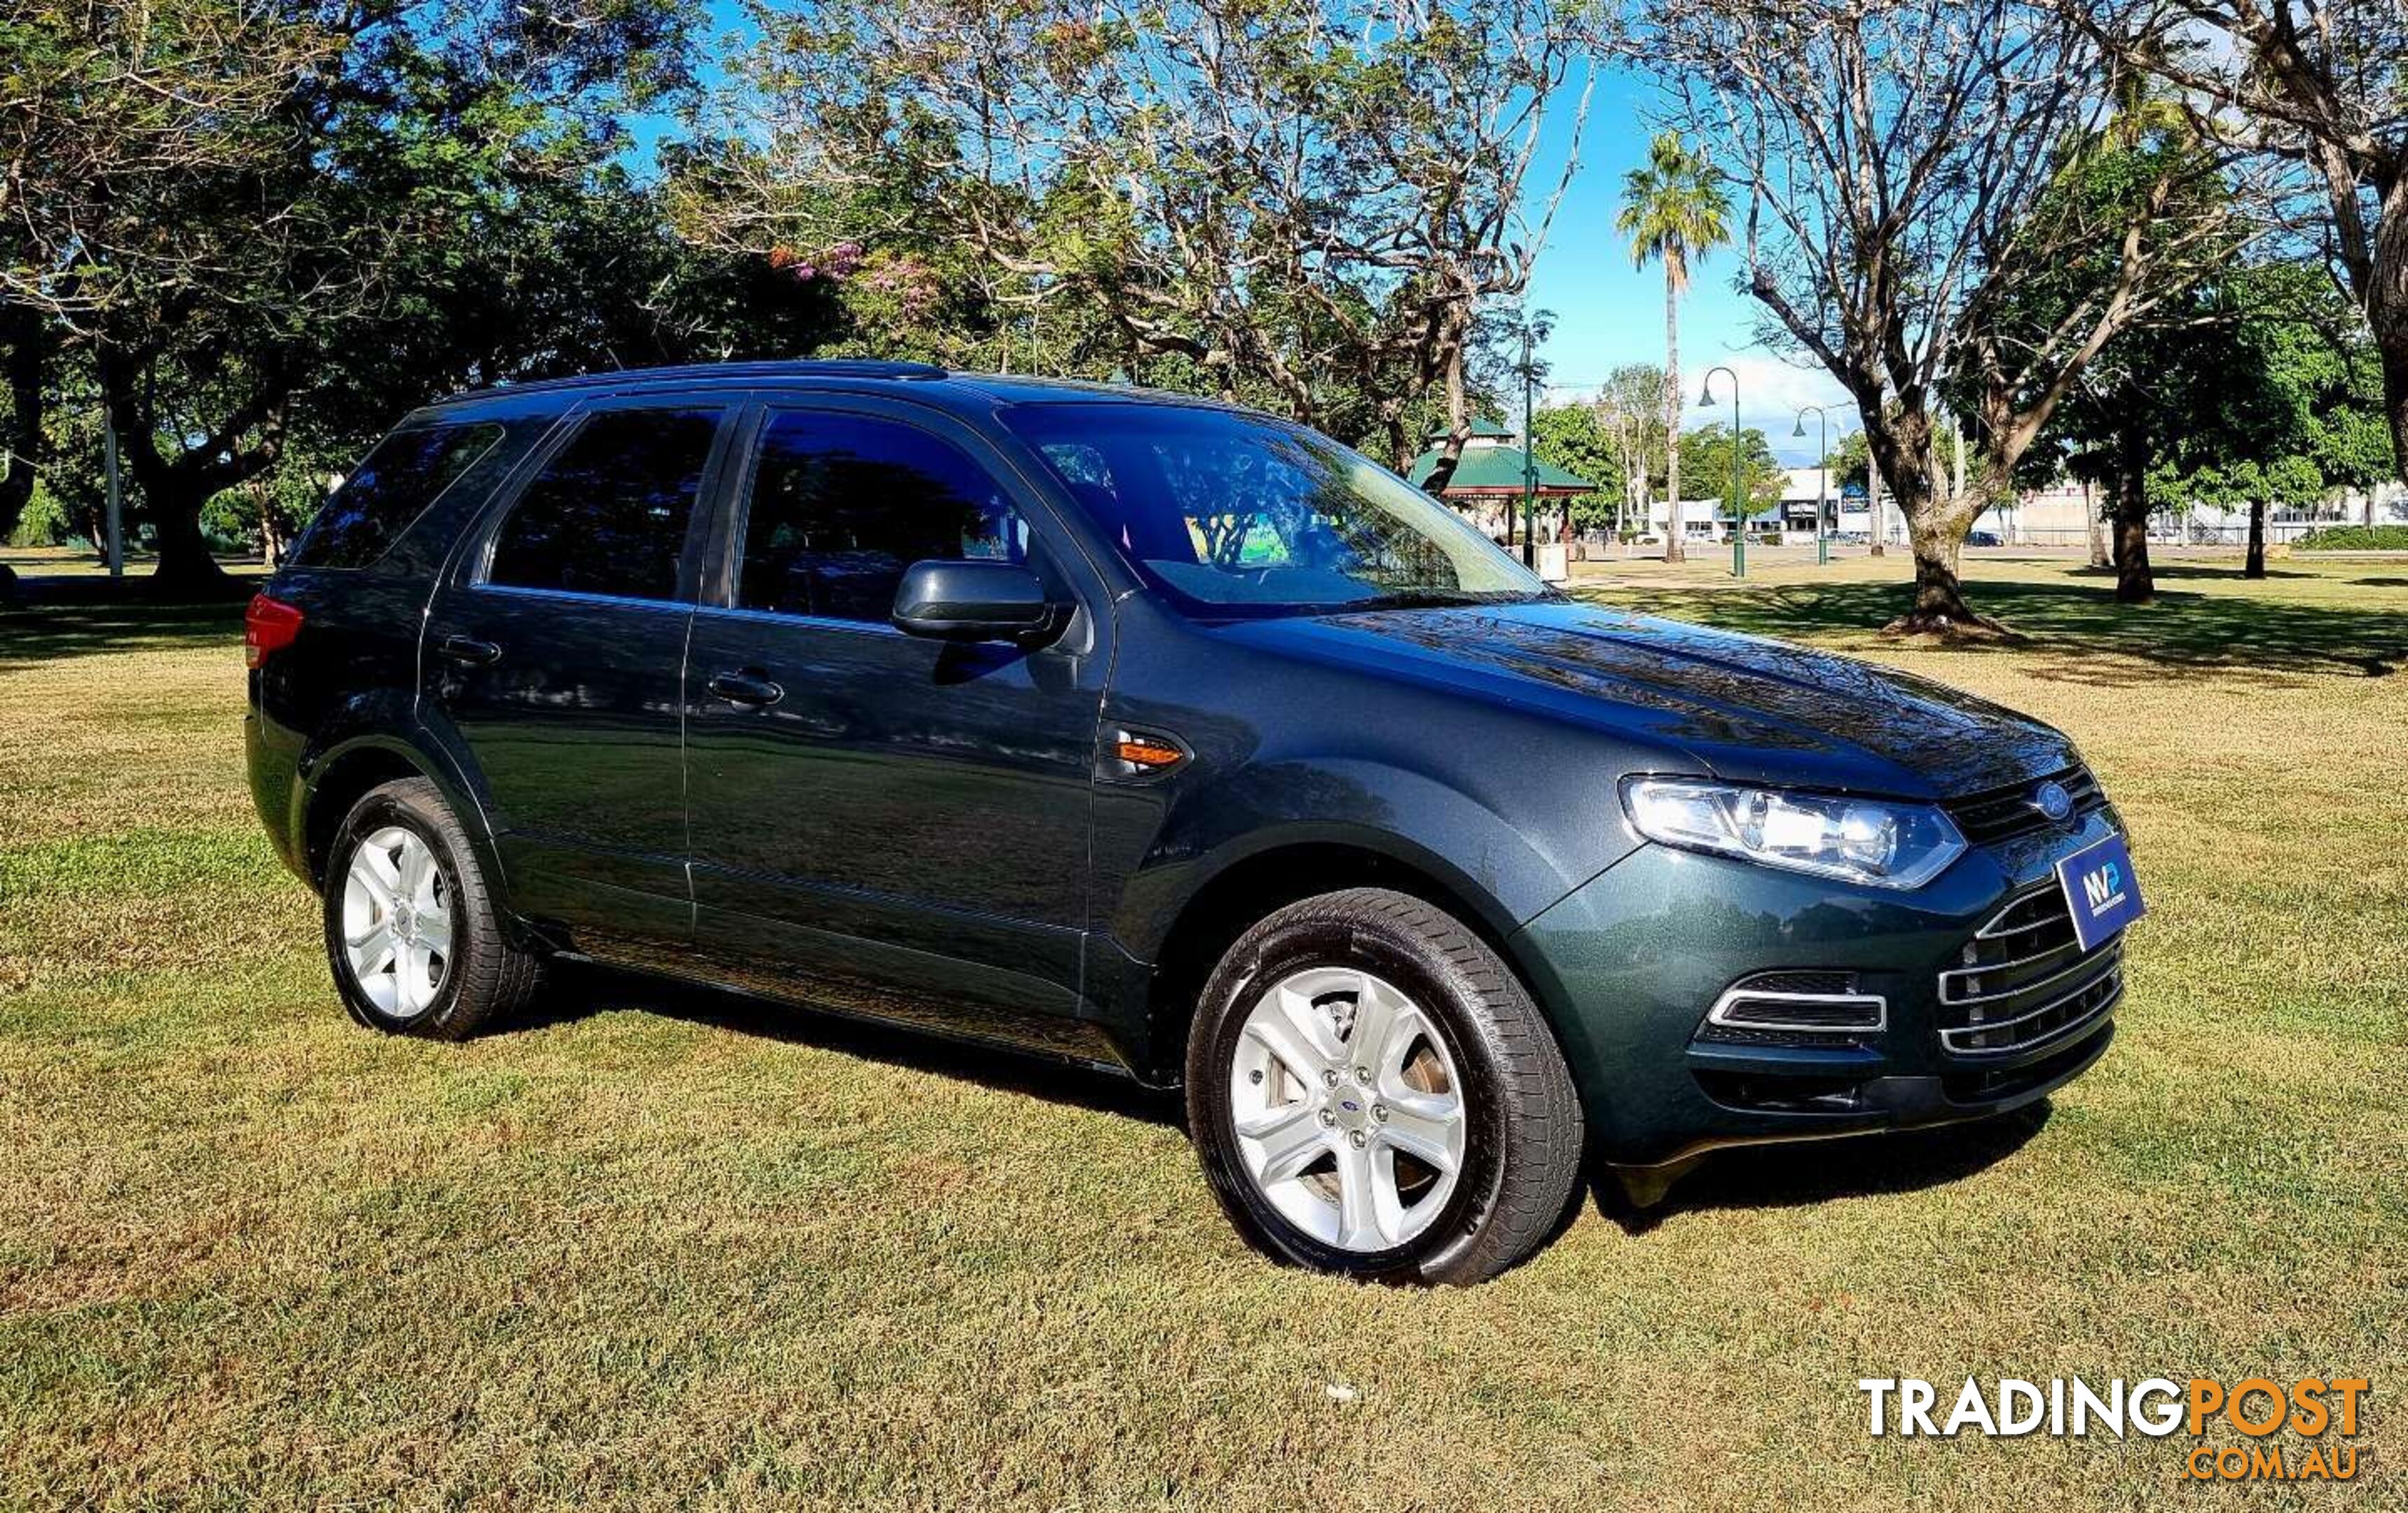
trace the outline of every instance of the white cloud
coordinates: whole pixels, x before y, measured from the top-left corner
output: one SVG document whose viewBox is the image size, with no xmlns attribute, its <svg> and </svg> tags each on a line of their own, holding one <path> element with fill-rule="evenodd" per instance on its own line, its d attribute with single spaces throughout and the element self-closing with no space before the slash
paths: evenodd
<svg viewBox="0 0 2408 1513">
<path fill-rule="evenodd" d="M 1860 425 L 1856 406 L 1843 388 L 1820 366 L 1805 367 L 1761 350 L 1733 354 L 1703 353 L 1684 357 L 1684 429 L 1729 424 L 1731 393 L 1729 374 L 1713 376 L 1713 407 L 1700 408 L 1697 400 L 1708 369 L 1721 365 L 1739 376 L 1741 424 L 1764 431 L 1777 456 L 1792 465 L 1813 465 L 1821 435 L 1819 421 L 1811 414 L 1805 417 L 1806 438 L 1792 437 L 1802 406 L 1820 405 L 1828 407 L 1832 445 Z M 1595 397 L 1597 383 L 1549 383 L 1545 402 L 1557 405 L 1581 402 Z"/>
</svg>

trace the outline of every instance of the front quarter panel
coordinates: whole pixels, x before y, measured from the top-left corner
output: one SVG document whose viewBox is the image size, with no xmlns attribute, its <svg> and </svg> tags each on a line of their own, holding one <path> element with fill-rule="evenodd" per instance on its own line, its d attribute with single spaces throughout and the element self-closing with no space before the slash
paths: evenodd
<svg viewBox="0 0 2408 1513">
<path fill-rule="evenodd" d="M 1621 858 L 1634 844 L 1621 820 L 1615 783 L 1624 770 L 1691 768 L 1682 758 L 1555 721 L 1540 711 L 1233 645 L 1140 595 L 1124 602 L 1123 648 L 1105 710 L 1106 740 L 1118 730 L 1172 736 L 1195 754 L 1168 777 L 1099 782 L 1095 814 L 1095 928 L 1137 962 L 1154 961 L 1183 904 L 1226 868 L 1282 847 L 1338 844 L 1388 856 L 1438 878 L 1478 909 L 1493 933 L 1505 935 Z"/>
</svg>

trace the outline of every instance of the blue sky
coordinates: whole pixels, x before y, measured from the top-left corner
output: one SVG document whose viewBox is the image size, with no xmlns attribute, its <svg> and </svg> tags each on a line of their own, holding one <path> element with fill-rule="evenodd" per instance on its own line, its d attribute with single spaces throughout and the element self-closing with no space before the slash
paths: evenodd
<svg viewBox="0 0 2408 1513">
<path fill-rule="evenodd" d="M 1664 280 L 1660 266 L 1634 269 L 1628 245 L 1613 229 L 1625 175 L 1643 160 L 1650 136 L 1651 86 L 1616 72 L 1602 77 L 1592 99 L 1574 177 L 1560 204 L 1534 275 L 1531 307 L 1555 312 L 1555 331 L 1541 352 L 1550 368 L 1551 397 L 1578 399 L 1620 364 L 1662 362 L 1664 351 Z M 1853 403 L 1819 365 L 1801 366 L 1758 342 L 1759 306 L 1733 285 L 1741 264 L 1736 248 L 1725 248 L 1696 269 L 1682 307 L 1682 363 L 1692 426 L 1728 421 L 1728 381 L 1717 378 L 1717 407 L 1711 414 L 1694 406 L 1705 369 L 1721 363 L 1740 373 L 1742 423 L 1765 430 L 1777 453 L 1796 465 L 1811 465 L 1821 436 L 1816 420 L 1807 417 L 1808 440 L 1790 438 L 1800 405 L 1830 406 L 1832 444 L 1857 425 Z M 1569 96 L 1542 138 L 1542 160 L 1532 174 L 1530 215 L 1555 185 L 1571 138 L 1572 112 Z"/>
</svg>

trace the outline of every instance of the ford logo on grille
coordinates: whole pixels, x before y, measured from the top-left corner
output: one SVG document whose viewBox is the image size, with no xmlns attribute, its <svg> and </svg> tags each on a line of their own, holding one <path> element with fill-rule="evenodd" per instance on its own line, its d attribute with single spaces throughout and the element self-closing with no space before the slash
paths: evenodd
<svg viewBox="0 0 2408 1513">
<path fill-rule="evenodd" d="M 2067 789 L 2057 781 L 2048 780 L 2040 784 L 2034 792 L 2032 801 L 2041 813 L 2052 821 L 2061 821 L 2069 818 L 2073 810 L 2073 800 Z"/>
</svg>

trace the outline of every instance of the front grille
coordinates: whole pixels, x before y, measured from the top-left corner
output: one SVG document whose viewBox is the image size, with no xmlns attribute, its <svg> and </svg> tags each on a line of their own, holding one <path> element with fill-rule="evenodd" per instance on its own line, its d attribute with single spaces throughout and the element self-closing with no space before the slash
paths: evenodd
<svg viewBox="0 0 2408 1513">
<path fill-rule="evenodd" d="M 1978 846 L 2041 831 L 2057 822 L 2071 826 L 2075 821 L 2104 806 L 2107 800 L 2096 780 L 2086 766 L 2078 765 L 2047 776 L 1951 801 L 1944 806 L 1968 842 Z M 2072 801 L 2072 810 L 2064 821 L 2052 821 L 2037 807 L 2032 796 L 2042 782 L 2054 780 L 2065 788 Z"/>
<path fill-rule="evenodd" d="M 1956 965 L 1939 973 L 1939 1021 L 1943 1049 L 1956 1055 L 1981 1056 L 2020 1050 L 2057 1039 L 2102 1017 L 2121 994 L 2121 934 L 2087 951 L 2082 950 L 2060 889 L 2052 884 L 2012 900 L 1964 944 Z"/>
</svg>

